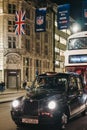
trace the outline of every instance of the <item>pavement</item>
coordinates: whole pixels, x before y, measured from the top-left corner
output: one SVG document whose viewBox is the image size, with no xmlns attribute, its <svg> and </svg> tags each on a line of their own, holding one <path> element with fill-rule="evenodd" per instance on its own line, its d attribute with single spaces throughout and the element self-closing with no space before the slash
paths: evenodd
<svg viewBox="0 0 87 130">
<path fill-rule="evenodd" d="M 2 92 L 0 92 L 0 104 L 3 103 L 9 102 L 21 96 L 26 94 L 26 90 L 22 89 L 17 89 L 19 90 L 15 89 L 7 89 Z"/>
</svg>

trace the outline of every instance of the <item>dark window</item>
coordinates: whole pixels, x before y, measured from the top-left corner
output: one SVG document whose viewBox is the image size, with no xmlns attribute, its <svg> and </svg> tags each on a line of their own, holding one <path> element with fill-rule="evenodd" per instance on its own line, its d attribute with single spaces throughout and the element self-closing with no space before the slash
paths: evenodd
<svg viewBox="0 0 87 130">
<path fill-rule="evenodd" d="M 40 40 L 40 33 L 36 33 L 36 39 L 39 40 Z"/>
<path fill-rule="evenodd" d="M 16 10 L 16 5 L 12 4 L 8 4 L 8 13 L 11 14 L 15 14 Z"/>
<path fill-rule="evenodd" d="M 40 43 L 38 42 L 36 42 L 36 53 L 40 54 Z"/>
<path fill-rule="evenodd" d="M 28 39 L 26 39 L 26 43 L 25 46 L 27 51 L 30 51 L 30 40 Z"/>
<path fill-rule="evenodd" d="M 8 32 L 15 32 L 15 22 L 13 21 L 8 21 Z"/>
<path fill-rule="evenodd" d="M 30 35 L 30 25 L 28 24 L 26 24 L 26 35 Z"/>
<path fill-rule="evenodd" d="M 48 34 L 46 32 L 44 35 L 44 42 L 47 43 L 48 43 Z"/>
<path fill-rule="evenodd" d="M 49 46 L 45 45 L 44 52 L 45 55 L 48 55 L 48 47 Z"/>
<path fill-rule="evenodd" d="M 30 9 L 27 8 L 26 11 L 26 18 L 30 19 Z"/>
<path fill-rule="evenodd" d="M 36 60 L 36 67 L 39 67 L 39 60 Z"/>
</svg>

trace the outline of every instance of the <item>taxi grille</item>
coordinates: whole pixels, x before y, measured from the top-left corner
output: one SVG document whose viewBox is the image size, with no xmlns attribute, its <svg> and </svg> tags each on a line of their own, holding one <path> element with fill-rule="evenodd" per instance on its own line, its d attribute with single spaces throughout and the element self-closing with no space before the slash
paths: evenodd
<svg viewBox="0 0 87 130">
<path fill-rule="evenodd" d="M 25 100 L 24 104 L 23 111 L 25 115 L 33 116 L 37 116 L 38 114 L 38 109 L 39 105 L 38 101 L 35 101 Z"/>
</svg>

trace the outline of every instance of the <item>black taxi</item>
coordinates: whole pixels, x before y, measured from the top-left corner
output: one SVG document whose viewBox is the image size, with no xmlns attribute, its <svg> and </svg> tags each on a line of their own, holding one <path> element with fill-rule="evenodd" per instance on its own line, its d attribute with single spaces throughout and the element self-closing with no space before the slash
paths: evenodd
<svg viewBox="0 0 87 130">
<path fill-rule="evenodd" d="M 65 128 L 66 125 L 70 119 L 78 115 L 78 114 L 82 114 L 85 115 L 85 113 L 87 106 L 87 93 L 86 95 L 83 91 L 83 84 L 81 76 L 75 73 L 60 73 L 52 72 L 48 72 L 43 74 L 38 75 L 32 83 L 32 84 L 26 92 L 25 96 L 19 97 L 21 98 L 16 99 L 12 102 L 11 113 L 12 120 L 16 123 L 17 126 L 20 126 L 25 124 L 32 125 L 30 124 L 37 125 L 41 124 L 48 125 L 54 125 L 58 127 Z"/>
</svg>

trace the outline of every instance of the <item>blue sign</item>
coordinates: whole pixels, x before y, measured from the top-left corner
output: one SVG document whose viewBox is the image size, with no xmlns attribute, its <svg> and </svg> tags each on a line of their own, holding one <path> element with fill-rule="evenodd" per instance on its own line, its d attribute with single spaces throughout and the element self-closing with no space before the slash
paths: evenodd
<svg viewBox="0 0 87 130">
<path fill-rule="evenodd" d="M 87 54 L 83 54 L 85 55 L 70 55 L 69 58 L 69 63 L 87 63 Z"/>
<path fill-rule="evenodd" d="M 63 5 L 59 5 L 57 9 L 57 21 L 58 29 L 60 30 L 64 29 L 68 29 L 69 25 L 69 17 L 70 9 L 70 5 L 69 4 L 65 4 Z"/>
<path fill-rule="evenodd" d="M 36 9 L 35 22 L 35 31 L 37 32 L 41 32 L 46 31 L 46 8 L 38 8 L 40 9 Z"/>
</svg>

